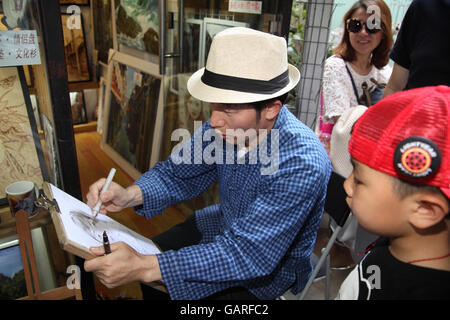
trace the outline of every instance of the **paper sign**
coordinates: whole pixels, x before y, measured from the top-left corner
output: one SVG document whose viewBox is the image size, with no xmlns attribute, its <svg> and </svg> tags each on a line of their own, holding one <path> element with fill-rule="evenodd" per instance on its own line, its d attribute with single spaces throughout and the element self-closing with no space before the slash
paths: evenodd
<svg viewBox="0 0 450 320">
<path fill-rule="evenodd" d="M 233 12 L 247 13 L 256 14 L 261 14 L 262 10 L 262 1 L 246 1 L 230 0 L 229 2 L 229 6 L 228 11 Z"/>
<path fill-rule="evenodd" d="M 38 40 L 36 30 L 11 30 L 7 31 L 0 31 L 0 67 L 9 66 L 13 66 L 30 65 L 41 64 Z"/>
</svg>

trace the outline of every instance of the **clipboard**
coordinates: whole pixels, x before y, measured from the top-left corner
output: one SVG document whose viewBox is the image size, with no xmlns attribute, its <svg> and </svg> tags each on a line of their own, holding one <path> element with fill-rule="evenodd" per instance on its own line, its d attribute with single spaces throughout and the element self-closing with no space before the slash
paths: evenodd
<svg viewBox="0 0 450 320">
<path fill-rule="evenodd" d="M 87 205 L 47 182 L 44 182 L 40 197 L 36 201 L 36 205 L 49 211 L 54 225 L 59 243 L 62 249 L 84 259 L 88 260 L 97 257 L 89 251 L 89 246 L 102 246 L 102 236 L 95 237 L 87 232 L 82 230 L 81 223 L 78 226 L 75 221 L 72 221 L 68 218 L 69 215 L 67 202 L 72 202 L 76 205 L 87 207 Z M 156 254 L 162 252 L 155 243 L 107 216 L 103 215 L 99 215 L 95 224 L 101 224 L 104 228 L 100 229 L 99 225 L 91 232 L 98 235 L 99 230 L 102 234 L 106 229 L 111 243 L 122 241 L 141 254 Z M 72 220 L 75 214 L 87 221 L 93 220 L 93 216 L 89 214 L 80 215 L 80 213 L 71 211 Z M 60 198 L 56 199 L 52 190 L 55 190 Z M 78 231 L 76 237 L 74 237 L 74 231 Z M 71 228 L 69 234 L 66 226 Z M 63 200 L 58 205 L 58 199 Z M 83 222 L 80 219 L 76 222 Z M 71 239 L 78 239 L 78 242 Z M 108 230 L 108 226 L 113 227 Z M 69 225 L 68 221 L 71 221 Z"/>
<path fill-rule="evenodd" d="M 61 219 L 59 206 L 57 202 L 54 198 L 51 188 L 48 182 L 43 182 L 43 189 L 40 196 L 36 202 L 36 205 L 45 209 L 49 211 L 56 231 L 58 240 L 60 245 L 62 249 L 77 256 L 87 260 L 97 257 L 89 251 L 89 248 L 86 248 L 68 239 L 65 230 L 64 226 Z"/>
</svg>

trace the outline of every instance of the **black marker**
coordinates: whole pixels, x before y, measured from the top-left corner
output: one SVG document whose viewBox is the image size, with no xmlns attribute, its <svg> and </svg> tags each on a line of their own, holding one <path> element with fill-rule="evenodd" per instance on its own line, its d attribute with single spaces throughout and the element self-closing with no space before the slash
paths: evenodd
<svg viewBox="0 0 450 320">
<path fill-rule="evenodd" d="M 111 253 L 109 240 L 107 235 L 105 230 L 103 233 L 103 243 L 105 254 L 106 255 Z"/>
</svg>

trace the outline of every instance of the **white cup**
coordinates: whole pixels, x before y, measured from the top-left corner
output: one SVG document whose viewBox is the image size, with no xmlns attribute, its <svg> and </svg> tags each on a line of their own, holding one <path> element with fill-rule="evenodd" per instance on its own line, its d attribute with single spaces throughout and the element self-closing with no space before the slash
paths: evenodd
<svg viewBox="0 0 450 320">
<path fill-rule="evenodd" d="M 37 214 L 38 212 L 38 207 L 34 204 L 39 195 L 39 191 L 37 185 L 30 181 L 20 181 L 12 183 L 5 188 L 5 192 L 7 196 L 12 216 L 14 217 L 15 213 L 20 210 L 23 210 L 27 212 L 29 218 Z"/>
</svg>

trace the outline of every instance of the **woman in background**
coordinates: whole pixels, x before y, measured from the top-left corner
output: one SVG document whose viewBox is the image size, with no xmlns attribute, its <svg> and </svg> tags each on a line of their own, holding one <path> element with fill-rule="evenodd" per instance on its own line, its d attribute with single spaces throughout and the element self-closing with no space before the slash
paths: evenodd
<svg viewBox="0 0 450 320">
<path fill-rule="evenodd" d="M 383 0 L 362 0 L 355 3 L 346 13 L 343 20 L 345 28 L 342 40 L 333 51 L 334 55 L 328 58 L 325 63 L 322 92 L 323 104 L 321 111 L 321 125 L 328 128 L 330 136 L 333 126 L 344 111 L 351 107 L 362 105 L 370 106 L 381 99 L 383 89 L 391 74 L 391 68 L 387 65 L 389 61 L 388 54 L 393 44 L 392 29 L 392 20 L 390 10 Z"/>
</svg>

